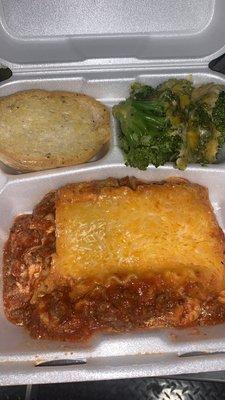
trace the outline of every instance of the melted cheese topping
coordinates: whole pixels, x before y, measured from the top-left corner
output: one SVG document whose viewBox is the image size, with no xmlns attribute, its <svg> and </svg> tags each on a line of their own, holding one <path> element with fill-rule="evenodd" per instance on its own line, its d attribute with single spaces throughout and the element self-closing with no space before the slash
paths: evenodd
<svg viewBox="0 0 225 400">
<path fill-rule="evenodd" d="M 203 274 L 210 279 L 216 280 L 218 284 L 223 280 L 223 245 L 219 229 L 207 198 L 206 190 L 198 186 L 187 184 L 180 185 L 164 184 L 140 185 L 135 191 L 127 187 L 104 187 L 95 192 L 74 192 L 73 187 L 65 187 L 60 190 L 56 206 L 56 254 L 54 258 L 54 266 L 59 273 L 64 276 L 71 276 L 77 279 L 100 279 L 118 273 L 153 273 L 157 271 L 168 271 L 175 270 L 189 275 L 197 273 Z"/>
</svg>

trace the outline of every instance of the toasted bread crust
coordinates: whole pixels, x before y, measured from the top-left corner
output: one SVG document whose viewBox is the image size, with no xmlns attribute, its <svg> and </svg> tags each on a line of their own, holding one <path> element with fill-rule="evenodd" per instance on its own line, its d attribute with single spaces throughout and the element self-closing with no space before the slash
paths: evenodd
<svg viewBox="0 0 225 400">
<path fill-rule="evenodd" d="M 21 171 L 31 171 L 48 169 L 79 164 L 86 162 L 95 156 L 108 141 L 110 137 L 110 118 L 108 109 L 101 103 L 93 98 L 84 94 L 61 91 L 30 90 L 16 93 L 5 97 L 0 98 L 0 115 L 1 119 L 0 130 L 1 141 L 0 142 L 0 160 L 11 167 Z"/>
</svg>

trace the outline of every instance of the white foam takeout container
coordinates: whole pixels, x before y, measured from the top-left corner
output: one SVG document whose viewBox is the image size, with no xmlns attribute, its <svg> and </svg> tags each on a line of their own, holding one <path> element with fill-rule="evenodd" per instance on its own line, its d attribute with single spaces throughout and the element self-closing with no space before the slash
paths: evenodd
<svg viewBox="0 0 225 400">
<path fill-rule="evenodd" d="M 25 89 L 38 88 L 84 92 L 111 106 L 127 96 L 130 83 L 136 80 L 154 85 L 170 77 L 186 77 L 191 73 L 196 84 L 211 81 L 225 83 L 225 79 L 222 75 L 209 71 L 208 62 L 225 51 L 225 0 L 122 0 L 63 0 L 59 1 L 0 0 L 0 61 L 11 68 L 13 72 L 12 78 L 0 84 L 0 97 Z M 195 330 L 154 330 L 148 333 L 104 336 L 86 347 L 56 342 L 32 340 L 23 328 L 15 326 L 7 321 L 4 315 L 1 295 L 0 316 L 0 385 L 110 379 L 222 370 L 225 366 L 225 325 Z M 122 155 L 117 143 L 117 125 L 112 119 L 112 140 L 93 161 L 80 166 L 34 173 L 20 174 L 4 166 L 0 165 L 0 245 L 2 250 L 14 218 L 19 214 L 30 212 L 46 193 L 67 183 L 111 177 L 135 176 L 147 181 L 164 179 L 171 176 L 180 176 L 208 187 L 211 201 L 221 227 L 225 230 L 225 157 L 222 152 L 218 163 L 207 167 L 192 165 L 183 172 L 176 170 L 169 164 L 157 169 L 151 166 L 143 172 L 124 166 Z M 44 362 L 50 362 L 49 366 L 37 365 Z"/>
</svg>

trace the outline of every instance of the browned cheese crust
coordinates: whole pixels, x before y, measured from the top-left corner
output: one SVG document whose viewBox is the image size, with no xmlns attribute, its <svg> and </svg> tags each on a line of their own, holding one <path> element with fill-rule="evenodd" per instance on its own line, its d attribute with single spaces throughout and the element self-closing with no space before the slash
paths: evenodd
<svg viewBox="0 0 225 400">
<path fill-rule="evenodd" d="M 32 215 L 24 215 L 17 217 L 14 223 L 4 250 L 4 307 L 7 318 L 13 323 L 24 326 L 34 338 L 51 339 L 69 341 L 85 341 L 96 333 L 119 332 L 127 332 L 162 327 L 182 327 L 212 325 L 225 322 L 225 284 L 221 283 L 222 287 L 217 288 L 212 281 L 207 285 L 202 281 L 200 272 L 198 281 L 187 277 L 180 285 L 180 280 L 172 273 L 166 276 L 160 271 L 150 275 L 137 272 L 133 274 L 115 274 L 103 282 L 92 282 L 90 290 L 83 293 L 76 292 L 77 281 L 71 277 L 54 276 L 49 280 L 52 258 L 55 252 L 55 207 L 57 191 L 48 194 L 34 210 Z M 126 186 L 137 191 L 138 185 L 145 185 L 133 178 L 125 178 L 120 180 L 110 179 L 103 181 L 85 183 L 73 186 L 75 191 L 97 193 L 101 187 L 117 187 Z M 218 246 L 224 246 L 224 236 L 215 219 L 214 235 L 218 238 Z M 199 187 L 202 192 L 202 198 L 209 206 L 210 213 L 212 213 L 208 198 L 207 191 L 203 188 Z M 173 185 L 192 184 L 182 181 L 174 180 Z M 161 185 L 167 185 L 166 181 Z"/>
</svg>

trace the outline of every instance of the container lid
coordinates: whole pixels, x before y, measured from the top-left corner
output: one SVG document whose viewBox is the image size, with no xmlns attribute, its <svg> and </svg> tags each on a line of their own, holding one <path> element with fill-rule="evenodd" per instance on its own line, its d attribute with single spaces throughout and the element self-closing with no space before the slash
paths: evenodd
<svg viewBox="0 0 225 400">
<path fill-rule="evenodd" d="M 225 0 L 100 0 L 0 0 L 0 60 L 13 69 L 22 68 L 35 68 L 45 65 L 65 65 L 88 66 L 120 63 L 126 59 L 128 64 L 135 60 L 151 62 L 158 60 L 195 60 L 210 59 L 223 48 L 225 41 L 225 26 L 224 22 Z"/>
</svg>

